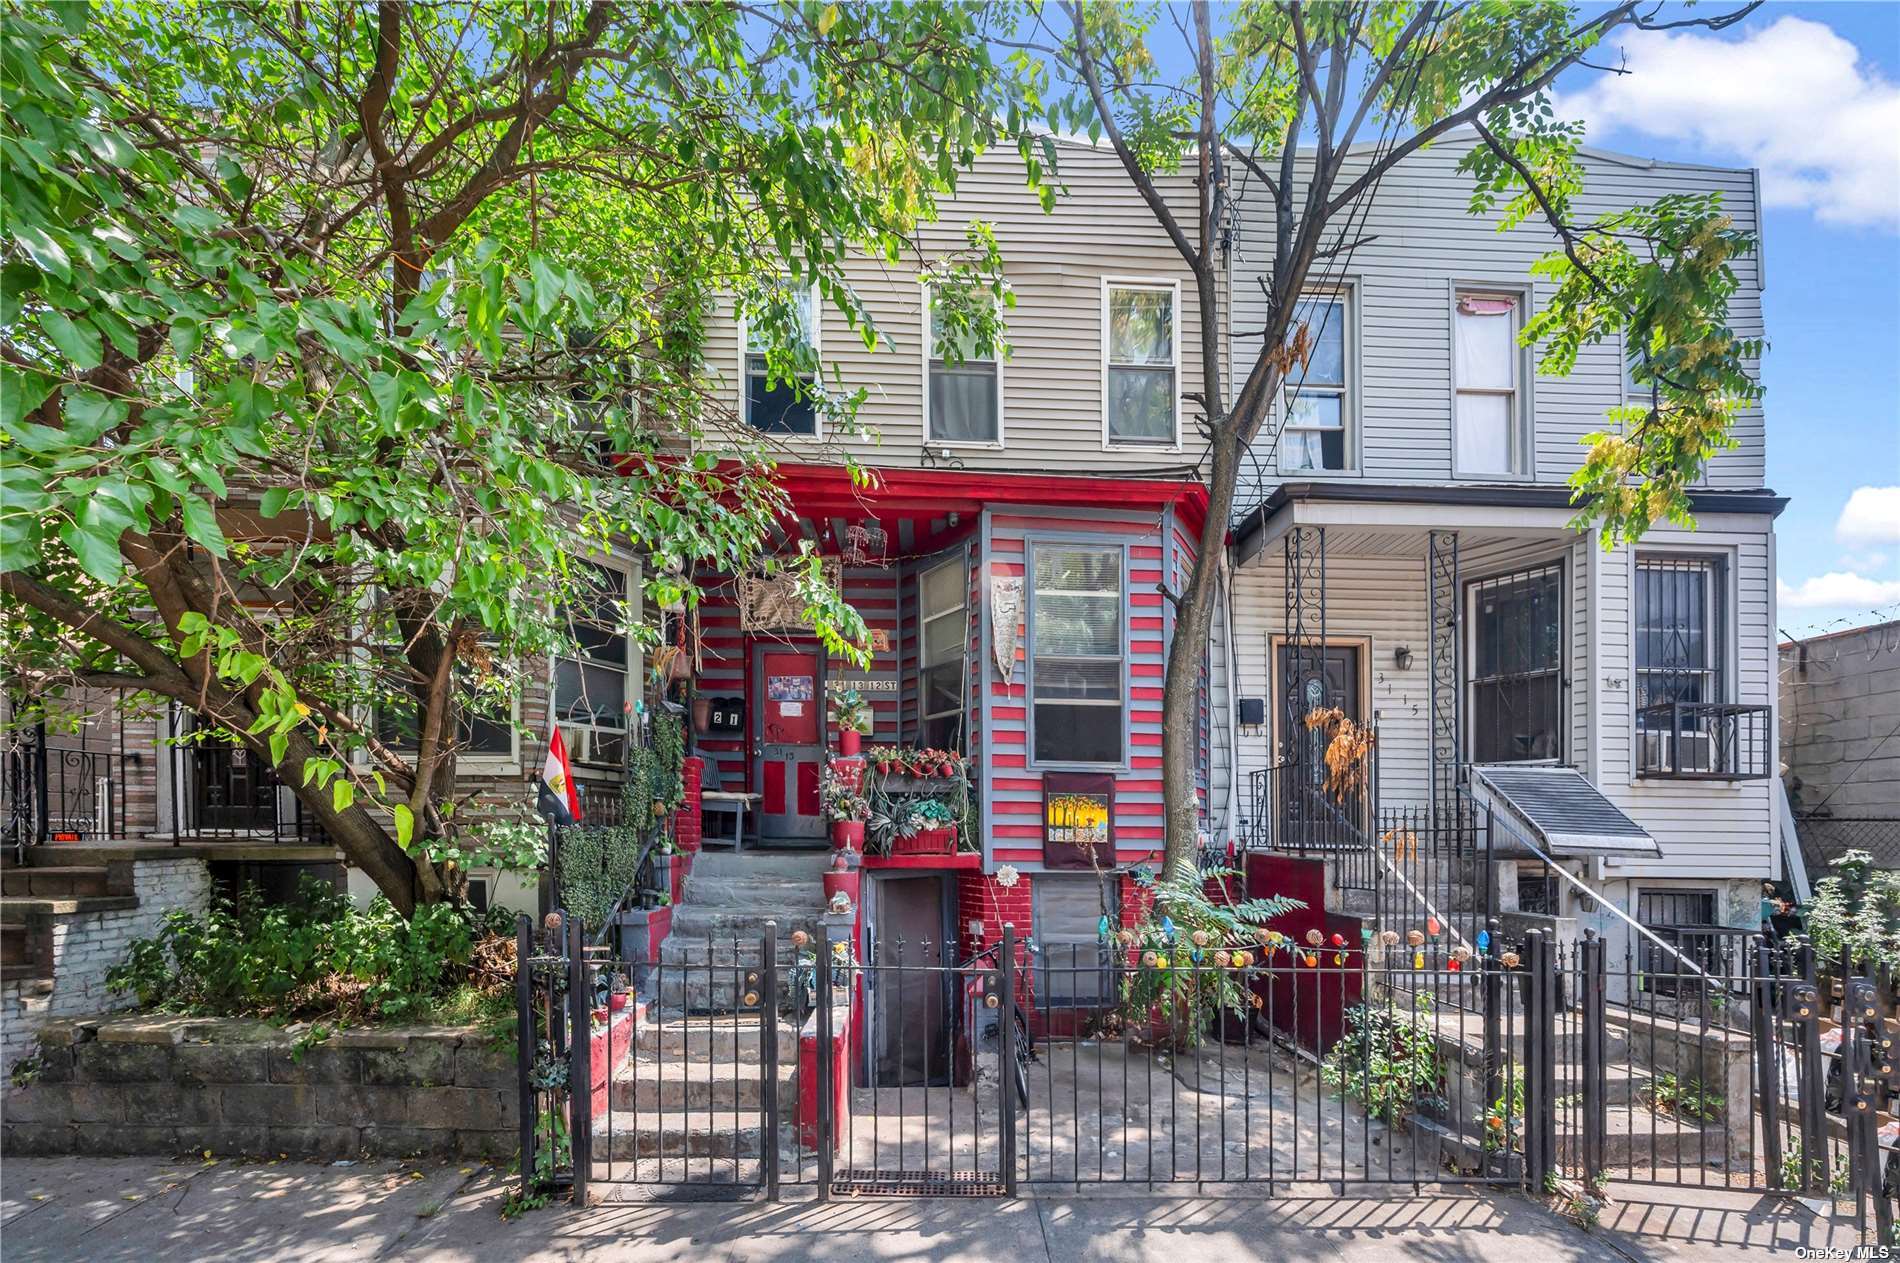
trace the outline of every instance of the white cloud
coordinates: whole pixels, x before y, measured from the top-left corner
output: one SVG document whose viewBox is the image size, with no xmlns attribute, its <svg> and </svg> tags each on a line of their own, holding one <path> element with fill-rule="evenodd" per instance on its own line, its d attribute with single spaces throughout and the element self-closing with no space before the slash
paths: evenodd
<svg viewBox="0 0 1900 1263">
<path fill-rule="evenodd" d="M 1778 600 L 1781 607 L 1794 609 L 1839 608 L 1867 609 L 1900 602 L 1900 580 L 1885 580 L 1868 578 L 1857 573 L 1834 571 L 1802 581 L 1797 587 L 1778 579 Z"/>
<path fill-rule="evenodd" d="M 1613 31 L 1592 60 L 1614 65 L 1621 53 L 1630 74 L 1604 74 L 1560 103 L 1565 116 L 1584 118 L 1594 139 L 1618 131 L 1694 144 L 1727 161 L 1736 158 L 1761 169 L 1764 201 L 1771 206 L 1809 207 L 1821 222 L 1900 229 L 1900 87 L 1862 63 L 1856 46 L 1823 23 L 1784 15 L 1771 24 L 1743 28 L 1739 40 L 1703 31 Z"/>
<path fill-rule="evenodd" d="M 1856 545 L 1900 543 L 1900 486 L 1864 486 L 1855 489 L 1849 497 L 1836 523 L 1835 531 L 1837 539 L 1845 545 Z"/>
</svg>

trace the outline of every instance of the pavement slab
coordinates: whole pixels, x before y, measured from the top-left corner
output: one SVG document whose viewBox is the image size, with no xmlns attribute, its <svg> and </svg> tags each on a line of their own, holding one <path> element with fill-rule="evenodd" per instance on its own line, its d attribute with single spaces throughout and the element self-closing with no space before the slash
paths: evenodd
<svg viewBox="0 0 1900 1263">
<path fill-rule="evenodd" d="M 1017 1199 L 840 1199 L 818 1204 L 807 1189 L 789 1189 L 782 1204 L 707 1200 L 708 1190 L 606 1190 L 627 1197 L 581 1210 L 559 1205 L 503 1221 L 499 1214 L 514 1177 L 493 1167 L 368 1161 L 349 1165 L 19 1157 L 0 1166 L 0 1253 L 8 1260 L 255 1260 L 287 1263 L 398 1258 L 447 1263 L 585 1259 L 590 1263 L 885 1263 L 1180 1263 L 1185 1260 L 1429 1260 L 1433 1263 L 1569 1263 L 1574 1260 L 1698 1260 L 1797 1256 L 1798 1247 L 1845 1247 L 1856 1243 L 1852 1226 L 1794 1201 L 1711 1189 L 1614 1186 L 1598 1227 L 1587 1229 L 1513 1192 L 1428 1185 L 1372 1190 L 1296 1186 L 1271 1199 L 1250 1188 L 1226 1195 L 1159 1197 L 1140 1187 Z"/>
</svg>

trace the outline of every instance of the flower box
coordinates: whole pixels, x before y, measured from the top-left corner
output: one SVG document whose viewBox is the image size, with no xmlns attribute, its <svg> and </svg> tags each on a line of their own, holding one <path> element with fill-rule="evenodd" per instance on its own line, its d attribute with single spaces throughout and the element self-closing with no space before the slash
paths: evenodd
<svg viewBox="0 0 1900 1263">
<path fill-rule="evenodd" d="M 891 853 L 895 855 L 950 855 L 956 853 L 958 832 L 954 825 L 937 828 L 924 829 L 909 837 L 899 835 L 892 838 Z"/>
</svg>

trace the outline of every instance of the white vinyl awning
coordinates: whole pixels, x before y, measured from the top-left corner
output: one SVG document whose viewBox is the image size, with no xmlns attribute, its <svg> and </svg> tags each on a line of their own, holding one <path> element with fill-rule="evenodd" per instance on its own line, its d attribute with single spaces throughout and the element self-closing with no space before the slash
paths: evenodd
<svg viewBox="0 0 1900 1263">
<path fill-rule="evenodd" d="M 1471 772 L 1477 797 L 1510 814 L 1554 857 L 1619 856 L 1657 857 L 1661 849 L 1653 837 L 1606 797 L 1595 785 L 1575 769 L 1554 766 L 1494 765 L 1472 767 Z"/>
</svg>

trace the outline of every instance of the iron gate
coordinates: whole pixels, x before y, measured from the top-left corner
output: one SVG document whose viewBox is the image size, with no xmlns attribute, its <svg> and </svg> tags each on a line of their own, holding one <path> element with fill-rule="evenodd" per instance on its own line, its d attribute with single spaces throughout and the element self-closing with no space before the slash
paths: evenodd
<svg viewBox="0 0 1900 1263">
<path fill-rule="evenodd" d="M 518 979 L 523 1178 L 527 1186 L 571 1185 L 579 1200 L 604 1186 L 692 1187 L 698 1195 L 777 1198 L 788 1184 L 818 1195 L 989 1195 L 1126 1183 L 1164 1190 L 1457 1182 L 1554 1189 L 1571 1179 L 1594 1189 L 1612 1181 L 1778 1192 L 1841 1200 L 1886 1236 L 1893 1220 L 1888 1104 L 1900 1090 L 1891 1034 L 1892 980 L 1817 959 L 1804 945 L 1729 938 L 1692 956 L 1612 955 L 1600 938 L 1564 944 L 1539 931 L 1506 945 L 1494 926 L 1472 941 L 1434 930 L 1327 935 L 1205 950 L 1183 940 L 1166 960 L 1107 934 L 1100 946 L 1039 947 L 1008 930 L 994 950 L 958 961 L 922 944 L 858 964 L 842 927 L 670 945 L 666 953 L 588 945 L 577 923 L 554 915 L 541 932 L 521 918 Z M 903 996 L 925 989 L 927 1003 L 890 1006 L 909 1017 L 869 1030 L 867 996 Z M 941 1056 L 908 1056 L 910 1040 L 942 1041 Z M 1170 991 L 1153 991 L 1160 972 L 1174 972 Z"/>
</svg>

